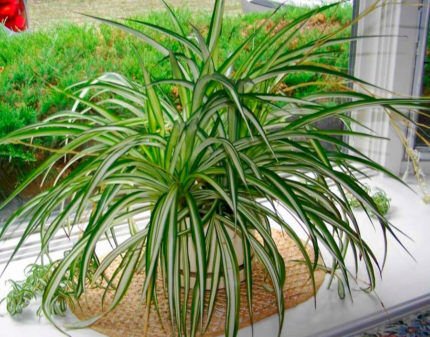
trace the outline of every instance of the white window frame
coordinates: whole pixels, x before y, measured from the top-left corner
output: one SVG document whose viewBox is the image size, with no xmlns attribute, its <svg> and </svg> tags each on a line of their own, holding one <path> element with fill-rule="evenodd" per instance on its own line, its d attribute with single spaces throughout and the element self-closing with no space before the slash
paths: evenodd
<svg viewBox="0 0 430 337">
<path fill-rule="evenodd" d="M 403 0 L 399 1 L 393 0 L 382 1 L 368 0 L 355 1 L 355 5 L 359 6 L 358 13 L 362 12 L 374 4 L 379 3 L 378 7 L 359 21 L 356 28 L 358 36 L 375 35 L 379 37 L 357 40 L 355 48 L 355 57 L 353 71 L 355 76 L 390 91 L 376 90 L 375 94 L 387 97 L 418 95 L 417 84 L 421 85 L 421 78 L 417 77 L 416 69 L 418 44 L 420 36 L 428 26 L 422 24 L 421 12 L 416 0 Z M 370 157 L 397 174 L 401 174 L 406 168 L 404 147 L 395 130 L 390 124 L 388 116 L 376 108 L 372 113 L 365 111 L 352 112 L 352 116 L 374 131 L 379 136 L 388 137 L 390 141 L 374 139 L 350 139 L 351 143 Z M 430 172 L 430 162 L 422 162 L 422 170 Z M 408 131 L 404 126 L 400 131 L 406 136 Z"/>
<path fill-rule="evenodd" d="M 430 8 L 430 0 L 424 0 L 420 13 L 419 33 L 416 57 L 416 64 L 414 77 L 413 96 L 422 96 L 422 88 L 427 47 L 427 39 L 429 32 Z M 430 148 L 421 149 L 415 146 L 416 139 L 415 132 L 415 128 L 414 126 L 408 129 L 408 140 L 412 147 L 416 149 L 420 155 L 420 158 L 426 162 L 430 160 Z M 411 112 L 411 119 L 418 120 L 418 114 Z M 407 161 L 405 157 L 402 166 L 406 167 Z"/>
</svg>

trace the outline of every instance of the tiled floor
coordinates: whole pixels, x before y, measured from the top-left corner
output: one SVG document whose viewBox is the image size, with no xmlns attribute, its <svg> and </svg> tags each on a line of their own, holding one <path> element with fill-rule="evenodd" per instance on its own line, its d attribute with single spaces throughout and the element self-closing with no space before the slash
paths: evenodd
<svg viewBox="0 0 430 337">
<path fill-rule="evenodd" d="M 396 322 L 393 322 L 356 337 L 419 337 L 430 336 L 430 307 L 425 310 L 415 314 L 409 315 L 401 319 Z"/>
</svg>

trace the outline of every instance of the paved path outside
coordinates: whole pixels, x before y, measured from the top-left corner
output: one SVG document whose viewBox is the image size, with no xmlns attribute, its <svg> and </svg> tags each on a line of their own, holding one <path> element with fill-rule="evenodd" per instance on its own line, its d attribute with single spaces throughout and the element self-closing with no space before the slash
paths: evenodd
<svg viewBox="0 0 430 337">
<path fill-rule="evenodd" d="M 77 11 L 107 18 L 116 18 L 127 17 L 141 14 L 153 10 L 164 10 L 161 0 L 28 0 L 28 8 L 31 28 L 36 29 L 43 26 L 62 21 L 70 21 L 78 23 L 89 21 L 90 20 L 77 13 Z M 213 8 L 214 0 L 166 0 L 173 8 L 188 8 L 192 10 L 209 11 Z M 241 4 L 240 0 L 226 0 L 226 13 L 230 14 L 238 13 L 241 9 Z"/>
</svg>

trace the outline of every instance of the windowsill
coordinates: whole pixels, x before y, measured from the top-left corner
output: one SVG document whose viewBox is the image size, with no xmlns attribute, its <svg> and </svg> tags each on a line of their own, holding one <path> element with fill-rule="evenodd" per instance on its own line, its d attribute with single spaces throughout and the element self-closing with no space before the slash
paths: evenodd
<svg viewBox="0 0 430 337">
<path fill-rule="evenodd" d="M 405 231 L 414 241 L 404 240 L 407 247 L 417 261 L 413 261 L 393 240 L 389 240 L 389 253 L 382 280 L 380 280 L 375 293 L 370 295 L 353 290 L 353 304 L 350 298 L 342 301 L 338 298 L 336 286 L 329 290 L 323 285 L 317 295 L 317 305 L 316 310 L 312 299 L 286 312 L 285 330 L 283 336 L 341 336 L 345 337 L 351 335 L 347 332 L 352 328 L 356 329 L 363 324 L 369 324 L 391 317 L 386 315 L 378 299 L 382 301 L 388 313 L 397 313 L 430 302 L 430 247 L 428 243 L 429 233 L 430 206 L 423 203 L 418 195 L 400 184 L 386 178 L 375 177 L 371 180 L 371 185 L 382 187 L 392 199 L 392 205 L 389 215 L 391 221 L 401 230 Z M 43 318 L 39 319 L 35 316 L 36 304 L 24 312 L 24 314 L 13 319 L 6 315 L 3 303 L 1 307 L 0 325 L 2 329 L 2 336 L 22 336 L 33 335 L 36 330 L 38 335 L 50 337 L 64 336 Z M 363 234 L 377 254 L 378 258 L 382 256 L 383 251 L 379 235 L 375 235 L 375 229 L 370 225 L 363 212 L 357 212 Z M 27 257 L 12 263 L 0 281 L 2 286 L 7 279 L 21 279 L 23 274 L 23 268 L 35 260 Z M 254 336 L 276 336 L 277 324 L 277 317 L 273 316 L 254 325 Z M 89 329 L 68 331 L 71 336 L 100 336 L 102 335 Z M 251 336 L 251 328 L 245 328 L 240 331 L 239 337 Z M 59 319 L 59 325 L 73 321 L 72 315 L 68 315 L 65 319 Z M 0 286 L 0 297 L 4 296 L 7 291 L 6 287 Z M 410 302 L 420 297 L 419 301 Z M 289 218 L 285 213 L 285 219 Z"/>
<path fill-rule="evenodd" d="M 430 176 L 430 157 L 428 160 L 423 158 L 420 162 L 419 167 L 423 174 L 427 175 L 425 176 Z M 413 173 L 413 169 L 412 164 L 410 161 L 409 163 L 405 160 L 401 162 L 400 171 L 403 174 L 406 170 L 408 167 L 408 173 L 409 171 L 411 175 Z M 430 183 L 427 184 L 430 186 Z"/>
<path fill-rule="evenodd" d="M 428 147 L 424 147 L 420 146 L 415 149 L 420 153 L 420 159 L 424 161 L 430 161 L 430 148 Z"/>
</svg>

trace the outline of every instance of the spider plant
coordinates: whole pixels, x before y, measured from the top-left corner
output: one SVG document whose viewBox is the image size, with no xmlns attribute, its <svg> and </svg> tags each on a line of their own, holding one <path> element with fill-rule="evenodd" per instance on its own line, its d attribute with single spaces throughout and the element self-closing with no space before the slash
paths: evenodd
<svg viewBox="0 0 430 337">
<path fill-rule="evenodd" d="M 89 286 L 98 282 L 116 259 L 120 260 L 110 280 L 105 283 L 106 290 L 114 293 L 113 300 L 105 307 L 107 312 L 115 308 L 127 291 L 133 276 L 141 270 L 146 274 L 141 296 L 157 310 L 156 278 L 161 274 L 165 295 L 169 300 L 171 331 L 178 336 L 194 336 L 209 325 L 220 281 L 224 280 L 227 297 L 225 336 L 237 336 L 240 287 L 237 252 L 233 247 L 230 230 L 241 237 L 249 314 L 252 322 L 252 271 L 254 258 L 264 266 L 277 298 L 280 332 L 284 319 L 284 299 L 285 265 L 271 234 L 271 224 L 276 224 L 294 241 L 301 252 L 313 283 L 315 270 L 322 264 L 339 278 L 340 289 L 350 292 L 350 285 L 360 264 L 367 270 L 369 289 L 373 289 L 382 265 L 361 235 L 360 226 L 348 202 L 347 192 L 376 217 L 384 244 L 389 235 L 398 240 L 395 229 L 380 212 L 359 179 L 364 166 L 399 179 L 339 137 L 376 137 L 369 133 L 354 132 L 350 111 L 381 107 L 381 111 L 369 109 L 369 113 L 387 113 L 393 118 L 409 120 L 403 109 L 421 109 L 430 99 L 401 98 L 388 99 L 354 91 L 345 85 L 340 92 L 323 92 L 298 99 L 284 95 L 276 89 L 288 74 L 310 72 L 372 88 L 368 83 L 314 61 L 323 55 L 330 56 L 329 45 L 350 42 L 352 38 L 338 38 L 336 34 L 347 27 L 323 35 L 313 42 L 293 47 L 289 44 L 313 16 L 337 4 L 316 8 L 277 29 L 265 32 L 262 24 L 225 58 L 220 57 L 218 42 L 223 24 L 224 1 L 216 0 L 207 35 L 190 24 L 183 24 L 167 4 L 173 29 L 133 19 L 128 24 L 102 19 L 97 19 L 134 35 L 160 52 L 160 62 L 170 63 L 171 76 L 155 80 L 144 66 L 144 55 L 137 57 L 143 68 L 143 78 L 135 81 L 113 72 L 60 91 L 76 102 L 72 109 L 47 117 L 43 121 L 13 132 L 0 140 L 0 144 L 18 143 L 31 145 L 33 138 L 63 136 L 65 141 L 3 202 L 2 208 L 36 178 L 48 174 L 57 163 L 66 162 L 53 186 L 35 197 L 15 213 L 1 229 L 0 240 L 15 228 L 13 224 L 19 220 L 24 230 L 10 260 L 33 233 L 38 233 L 41 243 L 40 256 L 49 256 L 49 244 L 60 231 L 71 232 L 80 228 L 80 236 L 66 256 L 58 261 L 42 295 L 42 311 L 53 324 L 55 294 L 65 275 L 74 280 L 73 296 L 78 299 Z M 316 122 L 336 117 L 346 125 L 343 130 L 319 129 Z M 279 214 L 277 209 L 285 208 L 299 220 L 305 232 L 305 237 Z M 103 238 L 108 238 L 113 247 L 103 259 L 98 259 L 96 249 Z M 145 211 L 150 214 L 148 224 L 139 227 L 134 218 Z M 119 241 L 115 231 L 124 223 L 128 225 L 127 239 Z M 349 270 L 345 262 L 346 253 L 351 251 L 356 269 Z M 197 267 L 195 285 L 191 287 L 191 264 Z M 151 38 L 150 30 L 165 36 L 161 42 Z M 100 315 L 76 325 L 87 326 L 99 319 Z M 326 251 L 332 260 L 321 261 L 320 250 Z M 302 239 L 311 243 L 313 253 L 309 254 Z M 189 318 L 186 309 L 188 299 L 192 305 Z M 282 17 L 282 13 L 274 12 L 272 19 Z M 213 274 L 209 283 L 207 276 L 209 268 Z M 178 96 L 169 95 L 173 87 Z M 170 47 L 174 44 L 180 45 L 175 51 Z M 256 44 L 256 36 L 264 36 Z M 89 267 L 96 261 L 95 271 Z M 191 257 L 189 245 L 195 250 Z"/>
<path fill-rule="evenodd" d="M 52 263 L 45 263 L 44 265 L 32 264 L 27 267 L 25 271 L 25 279 L 20 281 L 9 280 L 8 282 L 11 288 L 6 297 L 0 300 L 0 304 L 5 300 L 7 311 L 12 317 L 22 313 L 23 309 L 30 305 L 31 301 L 37 299 L 38 296 L 42 295 L 53 272 L 60 261 L 59 260 Z M 74 289 L 74 273 L 72 272 L 72 268 L 69 268 L 69 273 L 63 277 L 61 284 L 57 288 L 52 303 L 52 314 L 59 316 L 64 316 L 67 310 L 68 306 L 73 304 L 73 292 L 69 295 L 69 291 Z M 41 310 L 40 306 L 36 313 L 41 314 Z M 79 265 L 79 260 L 75 262 Z M 93 268 L 95 266 L 92 262 Z"/>
<path fill-rule="evenodd" d="M 388 212 L 390 208 L 390 205 L 391 199 L 384 190 L 378 187 L 373 188 L 369 185 L 365 185 L 365 188 L 368 194 L 370 195 L 377 206 L 380 213 L 381 214 L 385 216 Z M 355 198 L 350 195 L 349 196 L 349 202 L 352 208 L 356 209 L 360 209 L 361 205 Z"/>
</svg>

